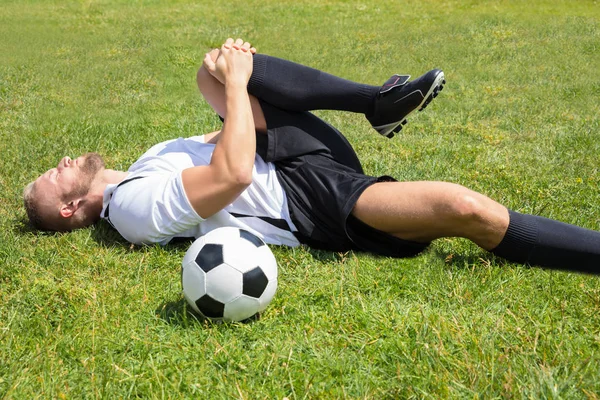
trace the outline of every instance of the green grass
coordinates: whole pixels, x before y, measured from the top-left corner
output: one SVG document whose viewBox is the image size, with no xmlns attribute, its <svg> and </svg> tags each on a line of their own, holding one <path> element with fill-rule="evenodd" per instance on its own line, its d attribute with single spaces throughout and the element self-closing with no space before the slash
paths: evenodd
<svg viewBox="0 0 600 400">
<path fill-rule="evenodd" d="M 600 282 L 597 277 L 517 266 L 500 260 L 462 239 L 439 240 L 415 259 L 395 260 L 357 253 L 339 254 L 273 247 L 280 266 L 278 294 L 260 320 L 246 324 L 210 324 L 197 321 L 187 310 L 180 292 L 180 264 L 186 246 L 132 248 L 105 224 L 69 234 L 33 233 L 24 222 L 21 188 L 64 156 L 94 150 L 106 155 L 108 166 L 124 170 L 150 145 L 169 138 L 208 132 L 220 123 L 196 92 L 195 72 L 205 52 L 229 36 L 248 38 L 261 52 L 301 62 L 350 79 L 378 85 L 395 72 L 417 75 L 438 65 L 447 73 L 448 87 L 425 112 L 412 118 L 403 133 L 390 142 L 375 135 L 363 117 L 336 112 L 318 113 L 348 134 L 369 174 L 391 174 L 402 180 L 449 180 L 483 192 L 518 211 L 536 213 L 600 231 L 600 71 L 600 8 L 597 1 L 390 1 L 254 1 L 249 2 L 179 1 L 2 1 L 0 9 L 0 398 L 224 398 L 259 399 L 350 398 L 533 398 L 597 399 L 600 395 Z"/>
</svg>

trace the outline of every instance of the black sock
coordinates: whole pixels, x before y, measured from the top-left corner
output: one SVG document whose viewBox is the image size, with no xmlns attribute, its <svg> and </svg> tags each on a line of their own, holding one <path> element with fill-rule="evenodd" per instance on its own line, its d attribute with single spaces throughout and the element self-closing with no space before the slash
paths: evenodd
<svg viewBox="0 0 600 400">
<path fill-rule="evenodd" d="M 293 111 L 306 111 L 323 109 L 338 110 L 367 114 L 372 111 L 373 101 L 380 87 L 367 85 L 354 82 L 293 62 L 261 54 L 254 54 L 253 72 L 248 85 L 249 93 L 260 99 L 272 104 L 280 108 Z"/>
<path fill-rule="evenodd" d="M 586 229 L 546 218 L 509 211 L 510 221 L 508 229 L 501 243 L 490 252 L 509 260 L 549 268 L 569 270 L 589 273 L 600 274 L 600 232 Z"/>
</svg>

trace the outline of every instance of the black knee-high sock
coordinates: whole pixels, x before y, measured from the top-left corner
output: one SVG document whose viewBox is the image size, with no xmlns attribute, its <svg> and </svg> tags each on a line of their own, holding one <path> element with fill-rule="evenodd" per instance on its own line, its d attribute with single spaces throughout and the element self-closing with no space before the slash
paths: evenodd
<svg viewBox="0 0 600 400">
<path fill-rule="evenodd" d="M 509 260 L 549 268 L 568 270 L 590 273 L 600 274 L 600 232 L 586 229 L 546 218 L 509 211 L 510 219 L 509 227 L 502 242 L 491 252 Z"/>
<path fill-rule="evenodd" d="M 323 109 L 338 110 L 367 114 L 372 111 L 373 99 L 381 87 L 367 85 L 354 82 L 296 63 L 262 54 L 254 54 L 253 72 L 248 85 L 249 93 L 260 99 L 284 109 L 295 111 L 306 111 Z"/>
</svg>

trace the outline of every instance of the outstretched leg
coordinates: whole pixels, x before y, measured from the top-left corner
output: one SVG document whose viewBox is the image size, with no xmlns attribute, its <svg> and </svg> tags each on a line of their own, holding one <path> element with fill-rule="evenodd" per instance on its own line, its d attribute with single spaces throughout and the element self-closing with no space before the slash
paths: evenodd
<svg viewBox="0 0 600 400">
<path fill-rule="evenodd" d="M 364 191 L 353 210 L 353 214 L 362 221 L 375 228 L 403 239 L 426 242 L 443 237 L 463 237 L 471 240 L 488 251 L 512 261 L 550 268 L 565 269 L 600 274 L 600 232 L 590 230 L 541 217 L 513 212 L 488 197 L 456 184 L 441 182 L 387 182 L 374 184 Z"/>
<path fill-rule="evenodd" d="M 407 240 L 427 242 L 444 237 L 462 237 L 470 239 L 486 250 L 492 249 L 500 243 L 509 224 L 509 214 L 505 207 L 483 195 L 453 183 L 423 181 L 421 182 L 385 182 L 377 183 L 367 188 L 359 198 L 352 212 L 358 219 L 377 229 Z"/>
</svg>

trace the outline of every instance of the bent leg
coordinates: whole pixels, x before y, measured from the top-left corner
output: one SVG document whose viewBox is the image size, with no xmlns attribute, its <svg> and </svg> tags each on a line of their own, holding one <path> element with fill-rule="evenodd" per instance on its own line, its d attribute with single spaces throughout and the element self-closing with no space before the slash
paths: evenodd
<svg viewBox="0 0 600 400">
<path fill-rule="evenodd" d="M 375 97 L 379 91 L 379 87 L 357 83 L 293 62 L 261 54 L 254 54 L 253 72 L 248 85 L 248 91 L 250 95 L 261 99 L 280 108 L 291 111 L 307 111 L 323 109 L 341 110 L 366 114 L 371 113 Z M 204 64 L 198 72 L 197 77 L 198 85 L 202 93 L 209 103 L 221 116 L 224 111 L 224 88 L 222 83 L 210 74 Z M 219 52 L 217 48 L 208 53 L 213 62 L 218 58 Z M 258 103 L 254 102 L 253 107 Z"/>
<path fill-rule="evenodd" d="M 492 249 L 500 243 L 507 229 L 509 222 L 509 214 L 505 207 L 485 196 L 459 185 L 445 182 L 381 182 L 368 187 L 360 197 L 352 212 L 354 216 L 372 227 L 405 240 L 427 242 L 444 237 L 463 237 L 471 240 L 486 250 Z"/>
<path fill-rule="evenodd" d="M 266 132 L 268 128 L 278 132 L 278 147 L 285 148 L 276 152 L 283 157 L 291 157 L 295 154 L 300 154 L 304 152 L 314 152 L 318 150 L 329 152 L 338 162 L 351 168 L 355 171 L 362 173 L 362 167 L 354 150 L 342 133 L 316 116 L 308 112 L 292 112 L 280 109 L 266 102 L 261 103 L 256 97 L 249 95 L 256 129 L 260 132 Z M 222 118 L 226 117 L 225 87 L 202 66 L 197 73 L 197 81 L 199 89 L 205 99 Z M 281 156 L 273 154 L 269 157 L 273 162 Z"/>
<path fill-rule="evenodd" d="M 445 83 L 444 74 L 440 69 L 431 70 L 419 78 L 409 81 L 410 75 L 394 75 L 380 87 L 360 83 L 341 78 L 316 69 L 286 60 L 261 54 L 253 54 L 253 72 L 248 83 L 248 92 L 262 101 L 288 111 L 300 112 L 316 110 L 339 110 L 364 114 L 367 119 L 378 133 L 389 138 L 393 137 L 395 132 L 399 132 L 407 121 L 407 116 L 416 110 L 423 110 L 443 88 Z M 216 49 L 206 54 L 204 72 L 214 73 L 212 66 L 218 57 L 220 50 Z M 221 79 L 215 74 L 216 79 Z"/>
</svg>

